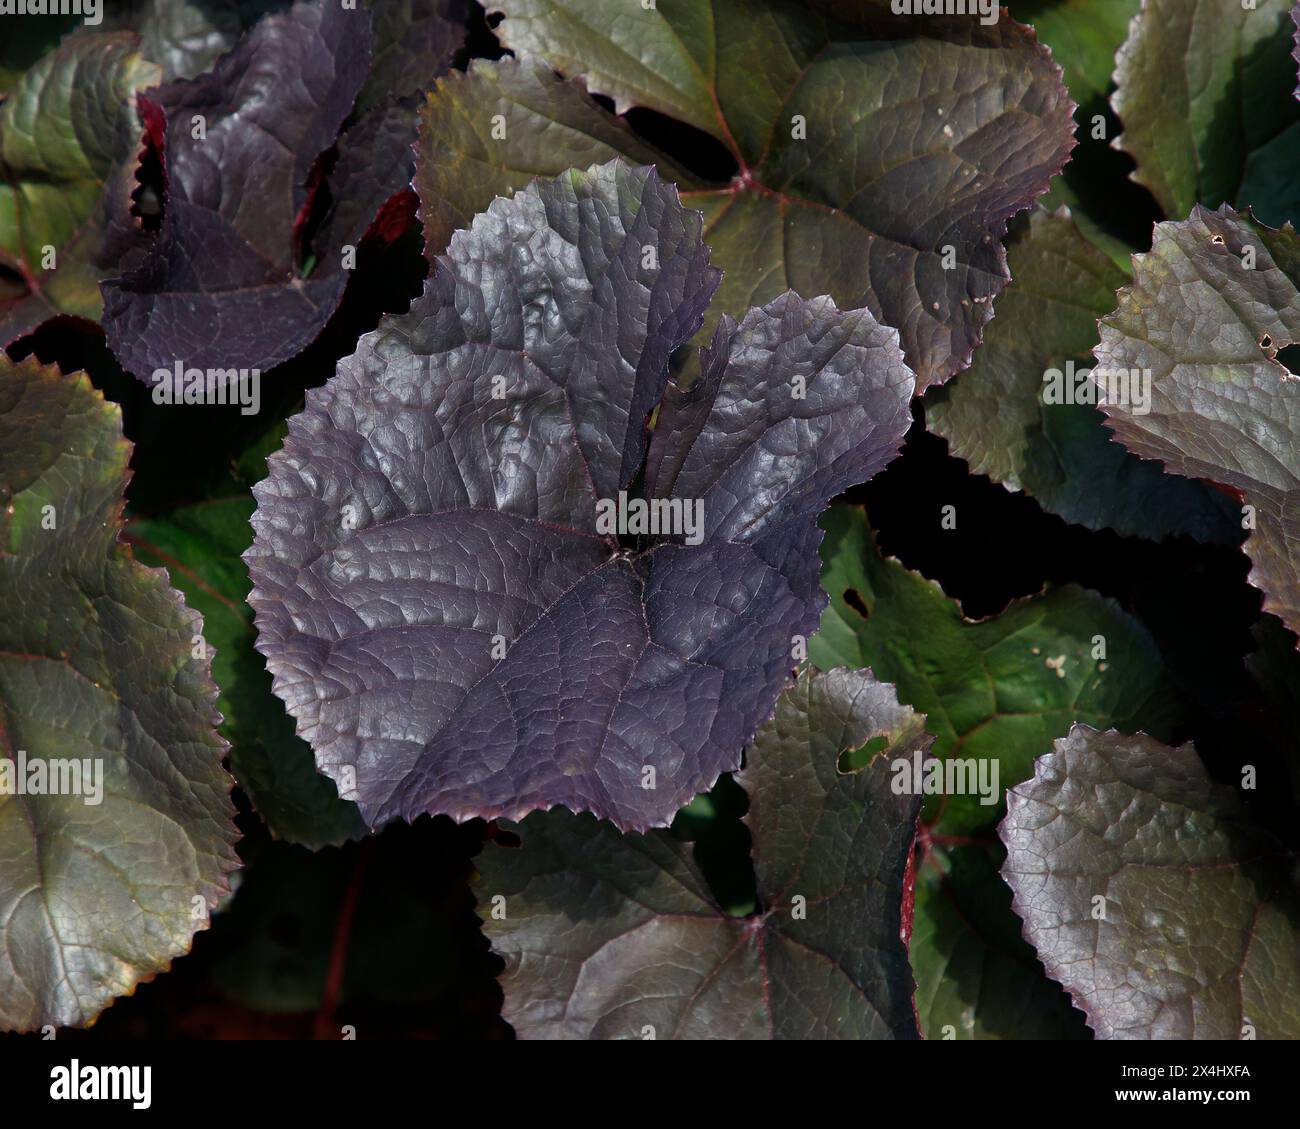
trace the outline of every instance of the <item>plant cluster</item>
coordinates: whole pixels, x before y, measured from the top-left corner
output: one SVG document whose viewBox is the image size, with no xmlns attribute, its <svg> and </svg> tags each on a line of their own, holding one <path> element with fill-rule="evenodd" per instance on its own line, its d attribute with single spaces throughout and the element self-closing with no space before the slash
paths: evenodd
<svg viewBox="0 0 1300 1129">
<path fill-rule="evenodd" d="M 317 1035 L 411 999 L 443 1016 L 419 1033 L 505 1033 L 477 983 L 520 1038 L 1299 1038 L 1300 594 L 1300 80 L 1300 6 L 1279 0 L 1016 0 L 1005 8 L 869 0 L 368 0 L 128 0 L 65 15 L 5 14 L 0 85 L 0 1029 L 82 1027 L 196 946 L 174 972 L 106 1016 L 138 1014 L 169 981 L 261 1014 L 312 1014 Z M 1001 529 L 989 514 L 1014 505 L 1023 525 Z"/>
</svg>

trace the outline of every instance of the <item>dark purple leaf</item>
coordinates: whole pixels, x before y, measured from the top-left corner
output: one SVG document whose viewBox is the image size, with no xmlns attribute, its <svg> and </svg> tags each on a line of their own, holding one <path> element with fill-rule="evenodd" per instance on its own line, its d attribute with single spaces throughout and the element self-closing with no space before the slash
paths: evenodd
<svg viewBox="0 0 1300 1129">
<path fill-rule="evenodd" d="M 818 583 L 816 518 L 831 496 L 877 472 L 902 443 L 913 385 L 893 333 L 867 314 L 787 294 L 719 329 L 711 352 L 708 411 L 689 424 L 695 440 L 675 455 L 676 486 L 659 474 L 663 430 L 679 427 L 677 408 L 662 410 L 648 474 L 684 518 L 704 512 L 698 529 L 622 541 L 597 526 L 598 505 L 637 488 L 646 454 L 646 422 L 665 394 L 669 357 L 699 326 L 719 278 L 701 238 L 701 221 L 654 172 L 614 162 L 535 184 L 495 204 L 452 240 L 421 300 L 365 338 L 325 388 L 312 391 L 257 492 L 256 539 L 248 555 L 260 641 L 277 689 L 326 771 L 372 824 L 428 812 L 512 817 L 557 804 L 594 812 L 625 828 L 664 825 L 684 802 L 738 764 L 741 748 L 769 714 L 793 667 L 793 637 L 814 632 L 825 600 Z"/>
<path fill-rule="evenodd" d="M 143 262 L 104 286 L 106 331 L 110 345 L 126 369 L 145 380 L 179 362 L 195 369 L 269 368 L 295 355 L 315 338 L 341 301 L 357 245 L 376 221 L 385 223 L 385 206 L 408 196 L 413 163 L 414 118 L 399 107 L 378 107 L 343 134 L 332 171 L 318 163 L 335 142 L 370 71 L 371 14 L 363 8 L 298 3 L 289 13 L 268 16 L 207 74 L 163 86 L 148 96 L 165 122 L 163 149 L 166 190 L 162 227 Z M 334 206 L 316 224 L 317 191 L 327 169 Z M 401 210 L 411 220 L 414 199 Z"/>
</svg>

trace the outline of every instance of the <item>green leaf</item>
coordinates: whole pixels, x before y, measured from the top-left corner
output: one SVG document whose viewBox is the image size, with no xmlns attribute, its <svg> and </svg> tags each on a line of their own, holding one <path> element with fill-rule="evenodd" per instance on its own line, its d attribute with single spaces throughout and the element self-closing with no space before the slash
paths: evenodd
<svg viewBox="0 0 1300 1129">
<path fill-rule="evenodd" d="M 1300 241 L 1290 224 L 1277 231 L 1223 206 L 1217 213 L 1197 207 L 1186 221 L 1158 224 L 1150 253 L 1136 257 L 1134 282 L 1118 294 L 1117 309 L 1103 320 L 1096 355 L 1099 369 L 1138 375 L 1149 387 L 1149 412 L 1131 411 L 1118 403 L 1102 405 L 1117 440 L 1139 457 L 1160 460 L 1173 472 L 1226 484 L 1242 492 L 1249 507 L 1241 520 L 1251 531 L 1244 547 L 1253 562 L 1249 581 L 1264 592 L 1264 606 L 1295 631 L 1300 624 L 1300 515 L 1295 504 L 1300 479 L 1300 387 L 1278 358 L 1279 349 L 1300 339 Z"/>
<path fill-rule="evenodd" d="M 1153 205 L 1146 191 L 1127 180 L 1132 161 L 1113 147 L 1111 141 L 1119 128 L 1108 102 L 1116 52 L 1126 38 L 1131 19 L 1140 8 L 1140 0 L 1014 0 L 1010 5 L 1013 16 L 1033 26 L 1039 39 L 1052 50 L 1054 60 L 1062 66 L 1069 93 L 1078 104 L 1074 114 L 1078 144 L 1066 166 L 1040 203 L 1050 211 L 1066 204 L 1085 237 L 1127 272 L 1133 242 L 1142 243 L 1149 235 L 1150 225 L 1145 216 Z"/>
<path fill-rule="evenodd" d="M 428 257 L 445 248 L 456 230 L 464 227 L 498 195 L 509 195 L 539 176 L 553 175 L 622 157 L 636 164 L 655 164 L 660 174 L 683 190 L 705 185 L 656 149 L 642 142 L 623 120 L 606 113 L 588 95 L 581 80 L 563 80 L 539 60 L 530 57 L 520 60 L 504 59 L 496 63 L 473 60 L 467 73 L 453 70 L 439 79 L 422 112 L 415 185 L 419 195 Z M 506 140 L 492 135 L 504 131 Z"/>
<path fill-rule="evenodd" d="M 1078 725 L 1036 764 L 1033 780 L 1011 790 L 1000 834 L 1009 854 L 1002 872 L 1014 892 L 1014 905 L 1050 976 L 1064 984 L 1100 1038 L 1175 1039 L 1298 1038 L 1300 1029 L 1300 944 L 1292 859 L 1273 839 L 1253 826 L 1237 794 L 1211 780 L 1191 744 L 1172 748 L 1143 735 L 1127 737 Z"/>
<path fill-rule="evenodd" d="M 1011 909 L 1011 892 L 996 872 L 1004 853 L 997 844 L 964 840 L 947 844 L 925 837 L 917 867 L 916 900 L 909 954 L 917 984 L 916 1007 L 927 1039 L 1077 1039 L 1089 1037 L 1082 1013 L 1073 1008 L 1060 986 L 1048 979 L 1032 948 L 1022 939 L 1020 922 Z"/>
<path fill-rule="evenodd" d="M 611 96 L 618 111 L 644 107 L 708 134 L 734 158 L 739 172 L 731 181 L 678 180 L 685 202 L 703 211 L 714 262 L 726 270 L 717 300 L 696 341 L 706 343 L 721 312 L 739 315 L 790 288 L 806 296 L 830 294 L 843 309 L 867 306 L 880 322 L 896 328 L 920 386 L 941 382 L 966 365 L 1007 277 L 1000 241 L 1008 219 L 1044 192 L 1072 146 L 1071 104 L 1048 53 L 1027 29 L 1005 18 L 991 28 L 971 19 L 896 18 L 883 3 L 798 6 L 774 0 L 663 0 L 651 9 L 617 0 L 502 0 L 498 37 L 519 54 L 532 53 L 570 78 L 585 77 L 590 92 Z M 524 179 L 607 160 L 616 138 L 605 109 L 527 61 L 476 67 L 466 79 L 443 81 L 426 108 L 417 185 L 426 208 L 442 214 L 429 228 L 429 252 L 441 251 L 447 233 Z M 575 151 L 583 134 L 596 134 L 597 145 L 589 152 Z"/>
<path fill-rule="evenodd" d="M 917 1037 L 903 927 L 903 882 L 920 802 L 890 789 L 890 757 L 921 756 L 929 742 L 919 719 L 866 671 L 836 670 L 824 675 L 806 671 L 779 701 L 775 715 L 756 735 L 739 781 L 748 793 L 761 912 L 748 918 L 731 917 L 718 907 L 687 845 L 668 831 L 621 835 L 608 824 L 559 810 L 529 814 L 518 826 L 523 848 L 488 846 L 479 860 L 478 900 L 494 949 L 506 959 L 504 1016 L 523 1038 L 874 1038 Z M 878 736 L 886 736 L 888 748 L 857 773 L 840 772 L 839 757 Z"/>
<path fill-rule="evenodd" d="M 265 455 L 279 445 L 284 430 L 280 426 L 249 451 L 207 500 L 153 517 L 132 517 L 125 535 L 141 559 L 167 568 L 189 603 L 204 614 L 204 639 L 215 651 L 211 669 L 221 693 L 217 703 L 225 718 L 221 731 L 230 743 L 230 768 L 275 836 L 315 848 L 362 836 L 366 830 L 354 803 L 339 799 L 334 782 L 317 772 L 310 747 L 296 735 L 294 725 L 271 688 L 271 678 L 254 647 L 255 632 L 251 608 L 245 603 L 250 584 L 242 554 L 253 541 L 249 519 L 255 506 L 250 487 L 265 474 Z"/>
<path fill-rule="evenodd" d="M 1112 600 L 1073 585 L 1049 588 L 1039 595 L 1013 601 L 1000 615 L 970 622 L 936 584 L 879 555 L 861 509 L 838 505 L 823 515 L 822 584 L 830 598 L 819 632 L 809 643 L 809 660 L 822 669 L 841 664 L 871 668 L 878 677 L 897 685 L 899 699 L 925 715 L 937 757 L 988 762 L 998 770 L 991 804 L 969 786 L 966 794 L 930 796 L 925 821 L 943 835 L 968 835 L 991 827 L 999 815 L 1002 790 L 1029 777 L 1034 760 L 1076 721 L 1165 734 L 1178 713 L 1179 699 L 1148 633 Z M 1104 644 L 1104 657 L 1093 657 Z"/>
<path fill-rule="evenodd" d="M 1011 0 L 1009 6 L 1015 18 L 1033 27 L 1039 39 L 1050 47 L 1057 62 L 1062 68 L 1071 97 L 1083 107 L 1103 100 L 1110 91 L 1116 52 L 1126 38 L 1131 21 L 1141 7 L 1141 0 Z"/>
<path fill-rule="evenodd" d="M 102 310 L 98 281 L 104 272 L 99 262 L 111 223 L 120 227 L 119 237 L 131 237 L 130 196 L 136 185 L 132 174 L 143 131 L 135 107 L 135 92 L 158 81 L 161 71 L 140 56 L 138 37 L 132 33 L 77 31 L 34 65 L 0 106 L 0 265 L 19 281 L 0 290 L 0 345 L 7 344 L 49 318 L 63 313 L 98 320 Z"/>
<path fill-rule="evenodd" d="M 0 746 L 9 779 L 0 801 L 0 1029 L 89 1024 L 110 1001 L 167 968 L 229 889 L 227 877 L 237 864 L 231 801 L 208 663 L 195 652 L 202 622 L 158 571 L 145 568 L 117 543 L 129 452 L 116 407 L 105 402 L 83 374 L 65 377 L 57 369 L 0 360 L 0 589 L 6 596 L 0 618 Z M 82 789 L 19 793 L 18 783 L 32 784 L 31 766 L 70 771 L 74 761 L 81 764 Z"/>
<path fill-rule="evenodd" d="M 1185 216 L 1195 204 L 1251 206 L 1270 224 L 1300 219 L 1300 105 L 1292 95 L 1296 82 L 1289 0 L 1260 0 L 1247 9 L 1240 0 L 1147 0 L 1117 58 L 1113 105 L 1125 128 L 1115 143 L 1138 162 L 1133 178 L 1149 188 L 1169 218 Z"/>
<path fill-rule="evenodd" d="M 1102 427 L 1103 415 L 1088 403 L 1044 403 L 1046 373 L 1055 369 L 1057 379 L 1089 369 L 1098 339 L 1097 320 L 1114 309 L 1115 293 L 1130 277 L 1084 238 L 1065 209 L 1052 213 L 1037 208 L 1015 231 L 1007 249 L 1013 282 L 999 301 L 997 314 L 969 371 L 926 397 L 927 426 L 947 439 L 952 453 L 1010 490 L 1027 492 L 1047 510 L 1086 527 L 1157 539 L 1182 533 L 1207 540 L 1234 541 L 1240 534 L 1238 508 L 1222 493 L 1205 484 L 1163 474 L 1159 467 L 1127 454 Z M 1086 392 L 1094 390 L 1086 378 L 1081 381 Z"/>
</svg>

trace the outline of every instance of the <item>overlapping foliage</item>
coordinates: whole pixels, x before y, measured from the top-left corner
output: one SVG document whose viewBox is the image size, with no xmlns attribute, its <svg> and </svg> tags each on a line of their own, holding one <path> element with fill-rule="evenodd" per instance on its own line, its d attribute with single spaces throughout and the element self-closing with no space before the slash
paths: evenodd
<svg viewBox="0 0 1300 1129">
<path fill-rule="evenodd" d="M 446 881 L 468 916 L 466 841 L 483 842 L 472 887 L 484 933 L 505 964 L 503 1015 L 521 1038 L 1296 1038 L 1300 968 L 1293 872 L 1299 775 L 1295 347 L 1300 345 L 1300 8 L 1285 0 L 1017 0 L 991 24 L 972 16 L 896 16 L 887 0 L 495 0 L 484 12 L 463 0 L 129 0 L 94 27 L 29 20 L 0 47 L 0 569 L 0 763 L 100 762 L 104 798 L 0 792 L 0 1027 L 84 1024 L 184 951 L 213 908 L 229 923 L 213 979 L 231 999 L 334 1017 L 338 953 L 287 956 L 281 901 L 323 933 L 343 858 L 381 859 L 398 926 L 358 925 L 359 948 L 398 933 L 440 948 L 438 961 L 397 945 L 375 995 L 431 999 L 448 989 L 452 911 L 422 904 L 392 862 L 428 814 L 443 816 Z M 947 549 L 969 522 L 956 494 L 1025 514 L 1078 556 L 1018 574 L 1035 549 L 1014 532 L 956 560 Z M 157 370 L 264 374 L 259 414 L 154 401 Z M 692 529 L 612 531 L 596 518 L 615 499 L 700 517 Z M 249 883 L 225 912 L 234 855 L 230 777 L 247 800 Z M 1161 598 L 1095 564 L 1146 555 L 1163 567 Z M 1118 372 L 1145 401 L 1097 398 Z M 908 472 L 926 459 L 951 499 Z"/>
</svg>

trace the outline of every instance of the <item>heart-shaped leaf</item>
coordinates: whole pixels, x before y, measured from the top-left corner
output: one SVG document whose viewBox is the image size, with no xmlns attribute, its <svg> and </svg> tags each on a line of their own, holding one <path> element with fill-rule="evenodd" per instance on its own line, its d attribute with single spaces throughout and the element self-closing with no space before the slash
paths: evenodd
<svg viewBox="0 0 1300 1129">
<path fill-rule="evenodd" d="M 591 93 L 611 96 L 619 113 L 640 106 L 710 135 L 736 162 L 735 178 L 677 181 L 686 200 L 705 211 L 706 235 L 726 275 L 700 340 L 706 342 L 722 312 L 737 316 L 789 288 L 804 294 L 829 294 L 843 307 L 866 306 L 881 323 L 896 327 L 920 386 L 941 382 L 967 365 L 1007 274 L 1001 240 L 1008 219 L 1043 193 L 1072 148 L 1072 106 L 1049 54 L 1026 28 L 1005 17 L 989 27 L 974 18 L 896 17 L 883 2 L 795 5 L 779 0 L 671 0 L 648 7 L 616 0 L 501 0 L 491 8 L 506 16 L 495 32 L 516 53 L 531 53 L 570 78 L 583 77 Z M 425 206 L 429 248 L 435 250 L 493 196 L 533 176 L 608 158 L 604 146 L 618 143 L 608 112 L 523 59 L 478 67 L 465 77 L 449 77 L 433 93 L 425 117 L 417 186 Z M 575 154 L 585 134 L 595 137 L 595 149 Z"/>
<path fill-rule="evenodd" d="M 1205 484 L 1162 474 L 1158 467 L 1123 452 L 1102 426 L 1103 417 L 1089 400 L 1094 386 L 1086 379 L 1098 337 L 1097 320 L 1114 309 L 1115 293 L 1130 277 L 1083 236 L 1066 210 L 1052 213 L 1039 209 L 1015 231 L 1007 247 L 1013 282 L 998 302 L 998 316 L 989 327 L 969 371 L 926 396 L 926 422 L 975 473 L 984 474 L 1013 491 L 1023 490 L 1051 512 L 1090 528 L 1158 539 L 1179 534 L 1231 542 L 1241 534 L 1239 508 L 1225 495 Z"/>
<path fill-rule="evenodd" d="M 1137 257 L 1133 284 L 1119 292 L 1117 310 L 1102 320 L 1096 371 L 1114 393 L 1102 407 L 1116 438 L 1139 457 L 1162 460 L 1169 471 L 1222 483 L 1242 491 L 1248 504 L 1241 522 L 1251 531 L 1245 547 L 1253 562 L 1250 581 L 1265 592 L 1264 605 L 1294 630 L 1300 625 L 1300 522 L 1295 505 L 1300 480 L 1300 386 L 1277 357 L 1280 348 L 1300 341 L 1300 240 L 1290 225 L 1276 231 L 1225 206 L 1216 213 L 1197 207 L 1186 221 L 1162 223 L 1155 229 L 1151 253 Z M 1145 412 L 1139 399 L 1120 396 L 1132 388 L 1145 389 Z"/>
<path fill-rule="evenodd" d="M 260 643 L 275 684 L 324 770 L 372 824 L 427 813 L 515 817 L 557 804 L 594 812 L 627 829 L 666 824 L 679 807 L 739 763 L 740 750 L 770 712 L 820 614 L 816 516 L 835 493 L 871 477 L 901 446 L 913 384 L 893 333 L 868 314 L 788 294 L 736 321 L 722 320 L 691 393 L 666 392 L 669 355 L 696 332 L 717 282 L 696 214 L 653 171 L 612 162 L 501 198 L 454 239 L 413 308 L 366 337 L 325 388 L 312 391 L 260 486 L 249 560 Z M 645 424 L 662 399 L 652 445 Z M 638 496 L 642 480 L 657 487 L 657 500 Z"/>
<path fill-rule="evenodd" d="M 168 585 L 165 573 L 139 565 L 117 542 L 129 451 L 116 407 L 105 402 L 84 375 L 65 377 L 55 369 L 0 359 L 0 588 L 7 594 L 0 624 L 0 925 L 0 1029 L 87 1024 L 116 997 L 163 970 L 183 951 L 228 887 L 227 877 L 237 864 L 229 778 L 220 766 L 224 749 L 198 617 Z"/>
<path fill-rule="evenodd" d="M 1145 0 L 1116 59 L 1114 107 L 1124 126 L 1115 144 L 1132 155 L 1138 165 L 1132 177 L 1150 189 L 1168 218 L 1183 217 L 1197 204 L 1250 206 L 1271 224 L 1300 219 L 1300 107 L 1291 95 L 1296 83 L 1288 0 L 1182 0 Z"/>
<path fill-rule="evenodd" d="M 110 224 L 128 220 L 135 162 L 142 131 L 134 92 L 156 81 L 160 71 L 140 55 L 138 36 L 130 32 L 77 31 L 30 68 L 0 106 L 0 346 L 8 344 L 51 317 L 64 313 L 98 321 L 102 310 L 98 281 L 104 273 L 102 259 Z"/>
<path fill-rule="evenodd" d="M 504 1016 L 522 1037 L 587 1039 L 704 1038 L 917 1038 L 905 941 L 904 887 L 920 800 L 891 788 L 891 761 L 923 755 L 930 741 L 918 717 L 864 670 L 803 673 L 746 752 L 746 768 L 737 778 L 750 796 L 749 823 L 760 902 L 756 916 L 730 917 L 717 906 L 687 844 L 665 831 L 623 835 L 588 815 L 536 811 L 518 826 L 522 848 L 488 846 L 479 860 L 478 905 L 494 949 L 506 959 Z M 864 768 L 843 772 L 839 758 L 865 745 L 874 755 Z"/>
<path fill-rule="evenodd" d="M 1300 920 L 1289 858 L 1280 845 L 1254 826 L 1236 793 L 1211 781 L 1192 745 L 1171 748 L 1142 735 L 1127 737 L 1078 725 L 1035 765 L 1035 778 L 1009 792 L 1007 815 L 999 830 L 1009 854 L 1002 872 L 1014 891 L 1014 906 L 1050 975 L 1065 985 L 1099 1037 L 1179 1039 L 1300 1038 Z"/>
</svg>

